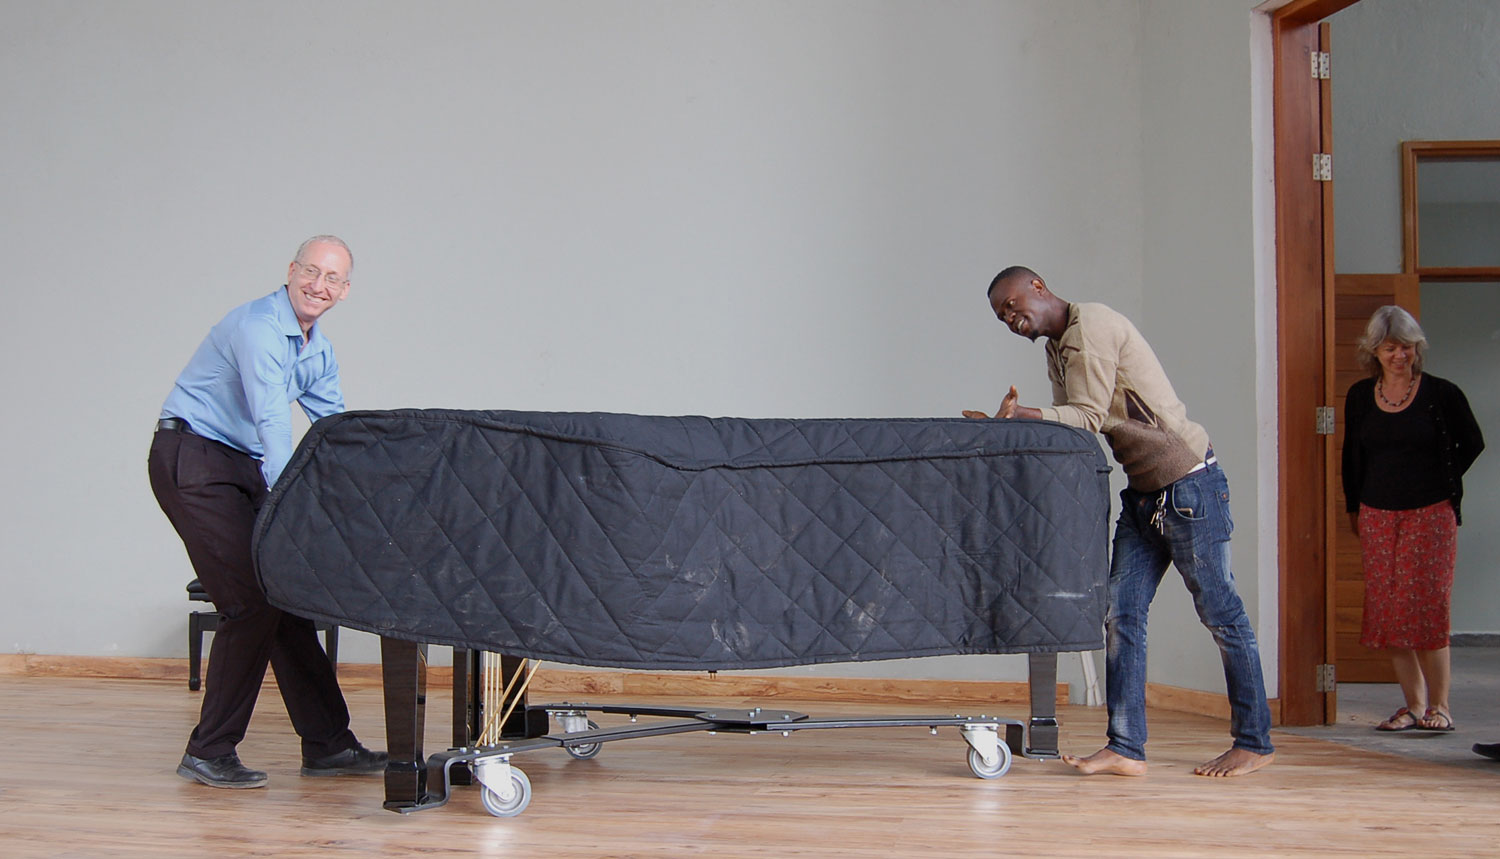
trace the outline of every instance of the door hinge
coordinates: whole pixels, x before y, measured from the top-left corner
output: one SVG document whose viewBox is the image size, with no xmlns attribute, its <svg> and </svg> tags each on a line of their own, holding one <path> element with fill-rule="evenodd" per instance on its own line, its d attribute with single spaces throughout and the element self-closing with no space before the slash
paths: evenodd
<svg viewBox="0 0 1500 859">
<path fill-rule="evenodd" d="M 1331 154 L 1319 153 L 1313 153 L 1313 177 L 1315 181 L 1332 181 L 1331 168 Z"/>
<path fill-rule="evenodd" d="M 1330 79 L 1330 55 L 1326 52 L 1310 51 L 1311 69 L 1311 74 L 1312 78 L 1321 80 L 1326 79 Z"/>
<path fill-rule="evenodd" d="M 1335 411 L 1333 406 L 1320 406 L 1315 408 L 1315 430 L 1317 435 L 1333 435 L 1335 431 Z"/>
<path fill-rule="evenodd" d="M 1336 691 L 1335 666 L 1332 664 L 1319 664 L 1316 669 L 1316 692 L 1323 693 L 1330 693 Z"/>
</svg>

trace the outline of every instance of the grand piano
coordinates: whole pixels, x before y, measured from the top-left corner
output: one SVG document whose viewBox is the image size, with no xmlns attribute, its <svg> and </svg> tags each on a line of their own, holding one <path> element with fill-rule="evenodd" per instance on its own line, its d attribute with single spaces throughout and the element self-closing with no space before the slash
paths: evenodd
<svg viewBox="0 0 1500 859">
<path fill-rule="evenodd" d="M 959 728 L 976 776 L 1002 776 L 1013 756 L 1056 757 L 1056 654 L 1101 648 L 1107 570 L 1108 466 L 1091 434 L 1048 422 L 945 419 L 754 419 L 498 411 L 400 410 L 343 413 L 314 423 L 262 509 L 253 540 L 260 580 L 272 604 L 302 616 L 381 635 L 388 738 L 385 807 L 406 812 L 443 804 L 453 785 L 480 780 L 486 809 L 503 816 L 524 810 L 531 789 L 513 756 L 552 747 L 590 758 L 607 742 L 704 730 L 748 733 L 899 724 Z M 529 703 L 525 684 L 539 661 L 651 671 L 717 671 L 967 653 L 1028 653 L 1032 708 L 1028 721 L 959 716 L 822 719 L 786 710 Z M 427 651 L 431 645 L 454 647 L 454 747 L 423 755 Z M 587 716 L 594 712 L 656 717 L 648 723 L 600 729 Z M 501 654 L 492 680 L 479 670 L 482 654 Z"/>
</svg>

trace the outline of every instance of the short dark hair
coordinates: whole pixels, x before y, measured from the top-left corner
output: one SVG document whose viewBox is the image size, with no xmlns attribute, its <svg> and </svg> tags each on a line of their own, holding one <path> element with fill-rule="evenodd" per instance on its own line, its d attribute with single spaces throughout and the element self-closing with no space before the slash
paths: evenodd
<svg viewBox="0 0 1500 859">
<path fill-rule="evenodd" d="M 1028 267 L 1017 265 L 1013 265 L 1002 270 L 992 281 L 987 290 L 987 298 L 991 297 L 994 289 L 1000 284 L 1018 276 L 1024 276 L 1029 280 L 1041 280 L 1040 276 Z"/>
</svg>

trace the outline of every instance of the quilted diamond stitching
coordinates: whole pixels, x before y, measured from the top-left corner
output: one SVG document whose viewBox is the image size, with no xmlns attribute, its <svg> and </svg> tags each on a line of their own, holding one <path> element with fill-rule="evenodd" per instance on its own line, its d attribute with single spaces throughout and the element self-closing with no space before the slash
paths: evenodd
<svg viewBox="0 0 1500 859">
<path fill-rule="evenodd" d="M 1102 564 L 1098 546 L 1071 546 L 1068 520 L 1101 516 L 1096 495 L 1043 491 L 1041 507 L 1025 494 L 1046 483 L 1099 484 L 1097 445 L 1080 470 L 1077 449 L 1055 444 L 1056 453 L 1010 457 L 1028 468 L 1016 482 L 1006 456 L 976 451 L 971 427 L 944 421 L 754 421 L 679 419 L 670 450 L 719 450 L 722 462 L 684 473 L 667 457 L 604 439 L 586 466 L 605 469 L 623 490 L 608 495 L 632 526 L 677 526 L 697 517 L 696 531 L 658 535 L 649 547 L 638 546 L 640 535 L 584 521 L 586 547 L 572 547 L 549 517 L 561 505 L 557 498 L 538 498 L 507 462 L 516 444 L 538 449 L 558 473 L 580 465 L 577 434 L 608 423 L 604 416 L 402 412 L 368 414 L 366 453 L 379 448 L 394 472 L 402 472 L 380 426 L 388 419 L 451 429 L 459 424 L 459 448 L 483 446 L 515 489 L 497 496 L 486 474 L 466 474 L 444 458 L 442 485 L 467 496 L 467 505 L 445 522 L 424 508 L 420 513 L 445 542 L 414 556 L 417 546 L 399 546 L 407 570 L 457 564 L 468 578 L 404 583 L 401 593 L 422 604 L 425 632 L 435 640 L 517 640 L 518 632 L 505 622 L 507 587 L 494 587 L 491 571 L 476 569 L 460 547 L 488 543 L 540 593 L 563 584 L 587 616 L 608 619 L 607 629 L 572 630 L 570 616 L 542 600 L 550 647 L 586 663 L 597 647 L 615 654 L 601 664 L 687 663 L 744 656 L 758 664 L 874 658 L 930 652 L 995 652 L 1095 639 L 1102 580 L 1087 585 L 1083 608 L 1038 618 L 1026 600 L 1068 587 L 1039 558 L 1057 566 Z M 296 599 L 314 603 L 307 613 L 367 615 L 381 602 L 379 623 L 400 627 L 405 609 L 380 590 L 391 585 L 366 574 L 359 558 L 382 540 L 398 544 L 376 508 L 383 495 L 336 476 L 321 476 L 337 484 L 340 505 L 381 523 L 384 533 L 349 539 L 316 491 L 310 505 L 322 515 L 297 529 L 277 521 L 264 531 L 272 549 L 299 557 L 304 568 Z M 654 567 L 668 547 L 719 552 L 716 561 L 750 577 L 737 585 L 744 605 L 722 604 L 720 613 L 751 615 L 764 639 L 740 642 L 721 625 L 725 618 L 673 611 L 683 591 Z M 497 497 L 525 503 L 537 530 L 551 542 L 553 563 L 545 571 L 526 568 L 485 506 Z M 618 565 L 651 593 L 623 604 L 601 598 L 600 572 L 581 568 L 573 553 L 607 548 Z M 986 541 L 958 540 L 913 489 L 948 482 L 944 499 L 961 527 L 986 522 Z M 1022 565 L 980 605 L 963 581 L 1005 558 Z M 1004 501 L 998 505 L 951 490 L 980 464 L 984 489 Z M 750 440 L 784 458 L 827 458 L 782 468 L 741 466 L 765 457 Z M 783 504 L 760 510 L 744 497 L 761 484 L 783 492 Z M 652 630 L 653 650 L 642 650 L 629 632 L 644 620 L 663 626 Z M 587 511 L 593 499 L 570 480 L 552 481 L 570 488 L 568 503 Z M 331 566 L 343 567 L 357 587 L 340 588 L 321 580 Z M 917 568 L 937 562 L 944 575 L 886 575 L 880 570 Z M 755 542 L 769 533 L 781 541 L 769 562 Z M 846 616 L 843 621 L 809 610 L 833 601 Z M 1014 448 L 1039 447 L 1028 427 Z M 537 427 L 539 437 L 515 431 L 518 418 Z M 403 489 L 418 497 L 415 475 L 403 474 Z M 946 560 L 924 558 L 935 537 Z M 629 418 L 635 429 L 668 419 Z M 925 460 L 921 451 L 935 448 L 950 452 Z M 885 458 L 855 465 L 873 450 Z M 1044 643 L 1007 646 L 1009 639 Z M 644 468 L 639 456 L 659 463 Z"/>
</svg>

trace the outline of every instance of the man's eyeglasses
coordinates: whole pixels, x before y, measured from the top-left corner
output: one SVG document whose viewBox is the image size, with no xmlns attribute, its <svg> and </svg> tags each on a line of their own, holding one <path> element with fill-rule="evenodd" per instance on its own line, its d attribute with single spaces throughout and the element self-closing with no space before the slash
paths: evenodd
<svg viewBox="0 0 1500 859">
<path fill-rule="evenodd" d="M 305 277 L 314 282 L 322 278 L 327 286 L 336 289 L 341 288 L 348 283 L 346 279 L 335 274 L 325 273 L 317 267 L 299 262 L 294 263 Z"/>
</svg>

